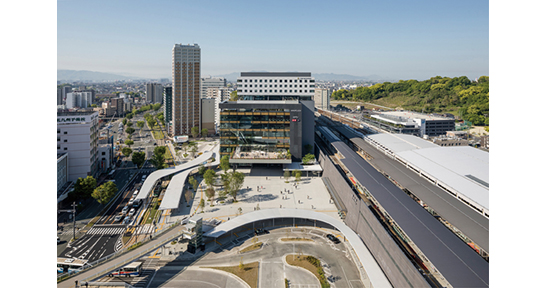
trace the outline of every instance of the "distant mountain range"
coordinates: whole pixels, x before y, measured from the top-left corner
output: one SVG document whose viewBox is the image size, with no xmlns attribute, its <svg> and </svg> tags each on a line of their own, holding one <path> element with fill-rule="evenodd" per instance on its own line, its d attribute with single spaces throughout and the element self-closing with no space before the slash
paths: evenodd
<svg viewBox="0 0 546 288">
<path fill-rule="evenodd" d="M 57 80 L 62 82 L 65 81 L 104 81 L 127 80 L 147 79 L 143 77 L 132 77 L 109 73 L 83 70 L 57 70 Z M 378 82 L 387 81 L 389 80 L 378 75 L 358 76 L 344 74 L 322 73 L 312 73 L 312 76 L 318 81 L 339 81 L 343 80 L 348 81 L 376 81 Z M 231 82 L 235 82 L 240 75 L 240 72 L 233 72 L 233 73 L 221 75 L 216 75 L 213 77 L 222 77 Z M 253 72 L 267 72 L 265 71 L 250 71 Z M 164 78 L 170 78 L 169 76 Z"/>
<path fill-rule="evenodd" d="M 99 72 L 83 70 L 57 70 L 57 80 L 62 82 L 63 81 L 107 81 L 122 80 L 126 80 L 141 79 L 138 77 L 129 77 L 115 74 Z"/>
</svg>

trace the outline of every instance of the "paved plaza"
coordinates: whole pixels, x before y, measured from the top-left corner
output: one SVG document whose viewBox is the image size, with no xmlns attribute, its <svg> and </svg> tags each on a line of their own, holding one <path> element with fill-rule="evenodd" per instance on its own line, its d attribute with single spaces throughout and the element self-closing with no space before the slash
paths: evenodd
<svg viewBox="0 0 546 288">
<path fill-rule="evenodd" d="M 215 220 L 226 221 L 237 216 L 240 212 L 244 214 L 259 209 L 286 208 L 305 209 L 324 213 L 336 219 L 341 220 L 337 209 L 320 177 L 302 176 L 301 181 L 296 186 L 295 177 L 290 177 L 289 182 L 285 183 L 281 166 L 273 167 L 262 166 L 258 167 L 236 169 L 245 174 L 244 184 L 237 196 L 237 202 L 232 204 L 232 197 L 228 196 L 223 199 L 218 199 L 218 192 L 222 190 L 222 186 L 215 186 L 217 194 L 211 208 L 211 201 L 206 201 L 204 212 L 200 214 L 205 220 Z M 167 219 L 167 223 L 172 223 L 196 212 L 200 213 L 201 209 L 197 207 L 202 197 L 207 200 L 205 194 L 206 184 L 198 174 L 197 180 L 200 181 L 200 186 L 189 208 L 182 198 L 178 210 L 173 210 Z M 220 174 L 224 171 L 217 169 L 215 173 Z M 190 188 L 187 184 L 185 189 Z"/>
</svg>

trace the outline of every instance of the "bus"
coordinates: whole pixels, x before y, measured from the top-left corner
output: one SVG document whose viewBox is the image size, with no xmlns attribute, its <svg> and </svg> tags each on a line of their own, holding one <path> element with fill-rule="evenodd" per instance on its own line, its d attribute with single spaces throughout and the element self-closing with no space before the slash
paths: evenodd
<svg viewBox="0 0 546 288">
<path fill-rule="evenodd" d="M 60 273 L 72 273 L 81 271 L 87 264 L 87 260 L 78 259 L 70 258 L 66 258 L 58 257 L 57 260 L 57 272 Z"/>
<path fill-rule="evenodd" d="M 107 276 L 113 277 L 114 276 L 124 276 L 129 277 L 133 276 L 137 277 L 140 276 L 142 267 L 142 262 L 134 262 L 122 267 L 122 268 L 111 273 Z"/>
</svg>

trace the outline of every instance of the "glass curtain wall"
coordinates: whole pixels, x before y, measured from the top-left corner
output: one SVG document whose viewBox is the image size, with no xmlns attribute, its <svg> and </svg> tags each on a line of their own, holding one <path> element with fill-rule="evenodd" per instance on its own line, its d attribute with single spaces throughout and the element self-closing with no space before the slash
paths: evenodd
<svg viewBox="0 0 546 288">
<path fill-rule="evenodd" d="M 239 109 L 227 110 L 221 111 L 220 120 L 220 151 L 221 155 L 229 155 L 233 158 L 262 159 L 284 159 L 290 146 L 290 112 L 286 109 Z"/>
</svg>

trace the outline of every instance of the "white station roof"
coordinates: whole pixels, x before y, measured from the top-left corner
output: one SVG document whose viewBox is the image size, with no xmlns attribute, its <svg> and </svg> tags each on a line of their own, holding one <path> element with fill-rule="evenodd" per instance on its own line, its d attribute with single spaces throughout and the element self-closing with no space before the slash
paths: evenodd
<svg viewBox="0 0 546 288">
<path fill-rule="evenodd" d="M 217 238 L 234 229 L 243 225 L 257 221 L 275 218 L 289 218 L 312 219 L 326 223 L 334 227 L 342 233 L 349 242 L 356 253 L 358 259 L 364 268 L 371 282 L 373 287 L 392 287 L 385 275 L 371 254 L 358 235 L 350 228 L 340 221 L 333 218 L 325 214 L 309 210 L 301 209 L 261 209 L 261 210 L 250 212 L 234 218 L 215 227 L 211 230 L 203 234 L 207 237 Z"/>
<path fill-rule="evenodd" d="M 182 196 L 185 181 L 193 169 L 197 166 L 203 162 L 195 162 L 194 161 L 195 165 L 185 165 L 191 163 L 187 163 L 179 166 L 186 166 L 185 170 L 178 174 L 173 177 L 168 185 L 162 200 L 159 210 L 176 209 L 179 207 L 179 203 Z M 215 158 L 214 162 L 205 164 L 205 167 L 219 165 L 220 161 L 219 152 L 219 145 L 216 145 L 213 149 L 211 156 Z M 210 157 L 204 160 L 207 161 Z M 195 160 L 201 159 L 200 157 Z"/>
<path fill-rule="evenodd" d="M 206 151 L 201 155 L 197 158 L 191 161 L 184 164 L 155 171 L 148 176 L 142 186 L 136 199 L 145 199 L 149 194 L 152 190 L 155 184 L 158 180 L 162 178 L 194 167 L 208 160 L 214 153 L 210 151 Z"/>
<path fill-rule="evenodd" d="M 489 210 L 489 153 L 469 146 L 443 147 L 412 135 L 380 133 L 366 136 L 374 141 L 384 148 L 391 151 L 398 157 L 404 160 L 414 167 L 431 176 L 477 203 L 483 207 Z"/>
</svg>

